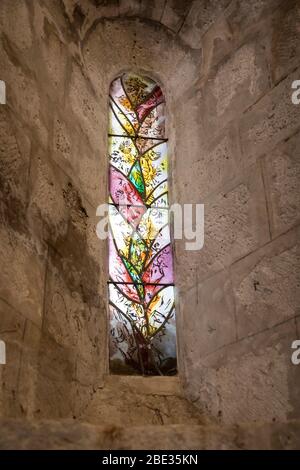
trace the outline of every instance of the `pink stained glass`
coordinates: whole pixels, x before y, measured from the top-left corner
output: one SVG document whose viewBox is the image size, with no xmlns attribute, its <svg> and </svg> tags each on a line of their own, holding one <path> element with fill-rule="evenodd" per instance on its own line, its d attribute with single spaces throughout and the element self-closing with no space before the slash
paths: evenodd
<svg viewBox="0 0 300 470">
<path fill-rule="evenodd" d="M 169 284 L 173 283 L 173 266 L 172 249 L 169 244 L 154 256 L 146 267 L 144 273 L 142 277 L 143 282 L 147 284 Z"/>
</svg>

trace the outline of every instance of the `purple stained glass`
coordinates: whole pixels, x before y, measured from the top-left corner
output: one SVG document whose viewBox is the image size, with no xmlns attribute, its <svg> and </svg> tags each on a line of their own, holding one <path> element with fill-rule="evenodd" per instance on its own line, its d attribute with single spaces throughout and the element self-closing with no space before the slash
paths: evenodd
<svg viewBox="0 0 300 470">
<path fill-rule="evenodd" d="M 171 375 L 176 374 L 176 334 L 173 267 L 173 259 L 169 223 L 168 198 L 168 147 L 165 135 L 165 100 L 160 87 L 151 78 L 128 74 L 124 74 L 112 82 L 110 93 L 109 146 L 110 172 L 109 178 L 110 200 L 109 224 L 110 228 L 109 247 L 109 292 L 110 314 L 110 372 L 122 374 Z"/>
</svg>

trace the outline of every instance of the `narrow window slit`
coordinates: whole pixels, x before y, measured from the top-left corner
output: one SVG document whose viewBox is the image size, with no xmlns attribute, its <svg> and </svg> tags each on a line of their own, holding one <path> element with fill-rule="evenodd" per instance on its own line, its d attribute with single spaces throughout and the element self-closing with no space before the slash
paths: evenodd
<svg viewBox="0 0 300 470">
<path fill-rule="evenodd" d="M 150 375 L 175 375 L 177 370 L 173 260 L 169 221 L 168 164 L 168 146 L 165 134 L 165 99 L 160 87 L 151 78 L 130 74 L 123 74 L 112 82 L 110 89 L 109 130 L 108 134 L 110 167 L 109 172 L 109 276 L 108 286 L 109 294 L 110 338 L 110 371 L 115 374 Z"/>
</svg>

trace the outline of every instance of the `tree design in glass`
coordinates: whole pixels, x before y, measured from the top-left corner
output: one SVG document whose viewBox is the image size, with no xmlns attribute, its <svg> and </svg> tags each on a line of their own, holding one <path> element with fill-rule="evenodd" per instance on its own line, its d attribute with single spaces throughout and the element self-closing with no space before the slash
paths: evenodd
<svg viewBox="0 0 300 470">
<path fill-rule="evenodd" d="M 176 335 L 173 274 L 173 263 L 169 224 L 168 195 L 168 167 L 167 140 L 165 136 L 165 100 L 160 88 L 152 79 L 131 74 L 124 74 L 112 82 L 110 90 L 109 133 L 109 153 L 110 165 L 109 186 L 110 192 L 109 209 L 109 278 L 110 338 L 110 369 L 113 374 L 171 375 L 176 373 Z"/>
</svg>

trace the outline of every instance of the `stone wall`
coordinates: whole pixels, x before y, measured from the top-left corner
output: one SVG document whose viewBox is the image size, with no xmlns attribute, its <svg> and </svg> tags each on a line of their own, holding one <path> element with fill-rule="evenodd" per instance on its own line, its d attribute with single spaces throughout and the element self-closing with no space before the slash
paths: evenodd
<svg viewBox="0 0 300 470">
<path fill-rule="evenodd" d="M 78 416 L 88 406 L 107 371 L 107 328 L 106 305 L 107 258 L 106 245 L 95 236 L 96 207 L 107 199 L 107 144 L 108 90 L 111 80 L 122 71 L 135 70 L 149 75 L 161 83 L 167 99 L 172 176 L 171 198 L 174 203 L 205 203 L 205 246 L 200 252 L 186 252 L 182 241 L 175 244 L 178 317 L 179 371 L 188 397 L 207 413 L 227 422 L 284 420 L 299 417 L 299 370 L 290 363 L 290 345 L 299 333 L 299 255 L 297 249 L 297 225 L 299 221 L 299 161 L 297 152 L 300 108 L 291 103 L 291 82 L 299 77 L 299 7 L 297 1 L 259 0 L 186 1 L 84 0 L 2 0 L 0 6 L 0 79 L 5 80 L 7 88 L 7 105 L 0 105 L 1 206 L 0 339 L 6 340 L 8 364 L 1 369 L 0 413 L 5 416 L 49 417 L 53 418 Z"/>
<path fill-rule="evenodd" d="M 81 402 L 89 397 L 94 387 L 103 378 L 106 322 L 104 302 L 101 287 L 104 283 L 104 277 L 100 275 L 100 266 L 104 264 L 101 245 L 95 239 L 95 206 L 101 194 L 101 163 L 100 142 L 92 141 L 93 135 L 85 127 L 96 113 L 97 102 L 86 82 L 81 93 L 74 86 L 80 63 L 76 34 L 60 9 L 60 2 L 12 1 L 4 0 L 0 6 L 1 51 L 0 56 L 0 73 L 7 86 L 7 104 L 1 108 L 1 255 L 3 268 L 0 275 L 1 318 L 0 335 L 7 345 L 7 365 L 1 368 L 1 414 L 12 416 L 72 416 Z M 80 110 L 80 99 L 86 103 L 84 110 Z M 93 119 L 94 125 L 101 124 Z"/>
<path fill-rule="evenodd" d="M 96 207 L 107 200 L 107 148 L 108 90 L 112 79 L 124 70 L 137 70 L 147 73 L 162 82 L 168 96 L 170 110 L 196 79 L 201 60 L 176 34 L 186 14 L 180 8 L 171 15 L 164 14 L 164 3 L 159 1 L 154 11 L 146 5 L 146 14 L 136 18 L 141 2 L 107 2 L 104 8 L 96 1 L 24 0 L 3 0 L 0 6 L 1 41 L 0 64 L 0 79 L 7 83 L 7 104 L 1 107 L 1 249 L 3 268 L 0 274 L 0 288 L 1 310 L 0 337 L 7 344 L 7 365 L 1 368 L 1 414 L 5 416 L 48 417 L 55 418 L 81 416 L 103 381 L 107 368 L 107 337 L 108 327 L 106 314 L 107 246 L 96 237 Z M 163 14 L 168 25 L 158 22 Z"/>
<path fill-rule="evenodd" d="M 180 151 L 176 158 L 176 181 L 181 202 L 191 197 L 194 202 L 205 202 L 205 243 L 202 251 L 186 255 L 182 244 L 177 247 L 177 267 L 186 271 L 179 300 L 183 313 L 182 358 L 187 391 L 190 398 L 220 420 L 229 423 L 252 421 L 283 421 L 300 416 L 300 369 L 291 364 L 291 344 L 299 335 L 300 265 L 299 251 L 300 143 L 300 106 L 291 104 L 292 82 L 300 77 L 300 6 L 298 1 L 233 1 L 215 21 L 202 37 L 198 45 L 203 47 L 203 65 L 195 89 L 199 99 L 199 107 L 195 108 L 193 117 L 199 122 L 200 146 L 196 152 L 184 151 L 189 165 L 180 156 L 186 148 L 186 143 L 180 140 Z M 198 37 L 197 33 L 190 35 L 191 42 L 196 46 Z"/>
</svg>

